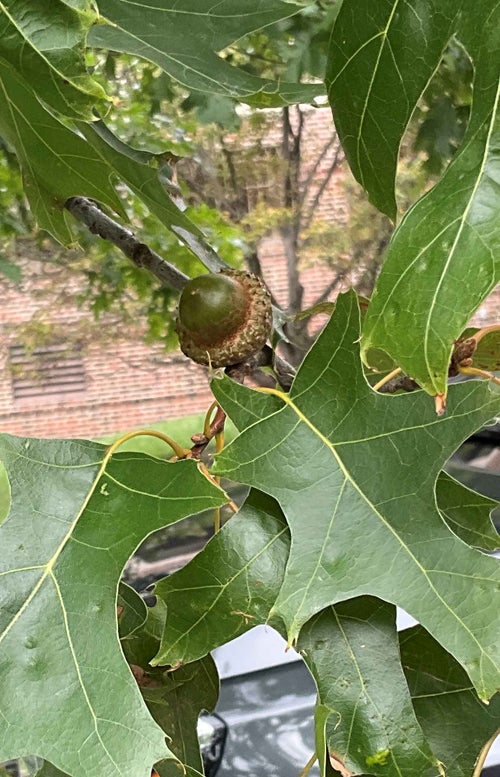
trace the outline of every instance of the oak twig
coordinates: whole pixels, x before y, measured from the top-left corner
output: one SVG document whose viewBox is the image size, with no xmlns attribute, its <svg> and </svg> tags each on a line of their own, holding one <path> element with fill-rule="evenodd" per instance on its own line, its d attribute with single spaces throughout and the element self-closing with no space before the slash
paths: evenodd
<svg viewBox="0 0 500 777">
<path fill-rule="evenodd" d="M 85 197 L 72 197 L 66 201 L 65 208 L 78 220 L 85 224 L 89 231 L 116 245 L 136 266 L 147 269 L 164 285 L 176 290 L 181 291 L 189 278 L 183 273 L 135 237 L 132 231 L 116 222 L 108 216 L 91 200 Z"/>
</svg>

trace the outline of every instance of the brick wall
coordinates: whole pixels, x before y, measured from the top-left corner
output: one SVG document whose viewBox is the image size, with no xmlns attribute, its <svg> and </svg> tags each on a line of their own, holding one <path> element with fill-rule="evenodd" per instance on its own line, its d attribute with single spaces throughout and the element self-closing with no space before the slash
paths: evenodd
<svg viewBox="0 0 500 777">
<path fill-rule="evenodd" d="M 2 283 L 2 304 L 0 308 L 0 430 L 14 434 L 50 437 L 96 437 L 113 431 L 143 426 L 161 420 L 205 411 L 212 400 L 205 369 L 187 359 L 180 353 L 166 353 L 161 345 L 145 346 L 138 329 L 128 341 L 118 335 L 116 325 L 107 341 L 86 345 L 81 355 L 85 372 L 85 390 L 54 393 L 30 397 L 14 398 L 15 371 L 9 366 L 9 347 L 17 343 L 16 327 L 34 320 L 50 320 L 67 341 L 71 341 L 83 321 L 91 317 L 90 312 L 77 306 L 71 291 L 78 291 L 77 277 L 70 273 L 57 278 L 63 285 L 62 294 L 52 292 L 53 279 L 44 272 L 44 263 L 20 260 L 24 270 L 22 285 L 18 288 L 7 282 Z M 116 322 L 104 322 L 102 326 L 112 325 Z M 64 363 L 64 353 L 59 362 Z"/>
<path fill-rule="evenodd" d="M 146 426 L 157 421 L 205 411 L 211 402 L 206 370 L 194 364 L 178 353 L 166 354 L 160 346 L 145 346 L 138 330 L 130 340 L 119 339 L 115 329 L 108 344 L 87 347 L 82 355 L 85 369 L 85 390 L 29 398 L 13 399 L 13 377 L 8 362 L 9 346 L 16 342 L 15 328 L 35 318 L 42 320 L 46 318 L 59 325 L 69 340 L 88 313 L 75 305 L 73 292 L 78 291 L 78 276 L 68 271 L 59 293 L 51 297 L 39 292 L 53 289 L 54 280 L 47 271 L 48 264 L 31 260 L 25 262 L 25 273 L 21 287 L 17 288 L 5 281 L 1 285 L 2 303 L 0 307 L 0 430 L 14 434 L 51 437 L 68 436 L 97 437 L 113 431 Z M 263 240 L 260 247 L 260 257 L 264 276 L 280 304 L 287 306 L 287 287 L 286 264 L 282 244 L 278 235 L 271 235 Z M 319 199 L 318 209 L 321 216 L 344 220 L 348 212 L 340 177 L 337 173 Z M 310 305 L 332 279 L 331 271 L 320 265 L 302 268 L 301 278 L 305 291 L 304 306 Z M 331 121 L 329 109 L 308 111 L 306 125 L 311 147 L 316 143 L 326 141 L 331 133 Z M 492 323 L 500 318 L 500 295 L 497 291 L 477 314 L 474 320 L 477 325 Z M 333 144 L 316 171 L 317 193 L 335 150 Z M 305 155 L 303 175 L 307 177 L 314 159 L 313 150 Z"/>
</svg>

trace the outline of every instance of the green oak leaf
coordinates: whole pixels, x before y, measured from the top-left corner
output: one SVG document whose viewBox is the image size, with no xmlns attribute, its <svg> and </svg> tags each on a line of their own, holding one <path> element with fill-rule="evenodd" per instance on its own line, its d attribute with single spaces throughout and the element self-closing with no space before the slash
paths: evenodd
<svg viewBox="0 0 500 777">
<path fill-rule="evenodd" d="M 44 761 L 40 769 L 36 773 L 35 777 L 67 777 L 67 773 L 63 772 L 55 767 L 54 765 L 47 761 Z"/>
<path fill-rule="evenodd" d="M 435 485 L 440 469 L 461 442 L 500 410 L 500 393 L 481 380 L 452 386 L 448 414 L 439 418 L 424 391 L 394 396 L 381 395 L 371 389 L 364 376 L 359 353 L 359 311 L 354 293 L 339 296 L 334 315 L 301 365 L 289 395 L 281 395 L 283 407 L 276 411 L 276 397 L 260 396 L 258 409 L 262 420 L 256 421 L 218 455 L 214 472 L 267 492 L 279 502 L 291 530 L 291 549 L 281 590 L 270 615 L 283 618 L 290 643 L 294 644 L 304 623 L 325 607 L 366 593 L 399 605 L 418 620 L 464 666 L 482 698 L 489 698 L 500 686 L 500 614 L 495 601 L 500 585 L 500 562 L 466 545 L 449 530 L 436 507 Z M 212 381 L 213 393 L 238 426 L 239 411 L 246 418 L 252 391 L 225 378 Z"/>
<path fill-rule="evenodd" d="M 298 649 L 317 682 L 320 692 L 315 714 L 318 751 L 324 754 L 332 726 L 331 748 L 345 759 L 358 759 L 388 750 L 392 754 L 380 773 L 389 775 L 401 761 L 405 768 L 403 774 L 422 775 L 421 769 L 429 767 L 429 747 L 422 742 L 422 734 L 411 710 L 411 702 L 404 681 L 388 685 L 386 657 L 391 656 L 396 677 L 402 673 L 397 666 L 393 610 L 391 606 L 367 597 L 359 597 L 326 610 L 311 619 L 304 627 L 299 638 Z M 280 508 L 270 497 L 252 490 L 245 505 L 186 567 L 157 584 L 155 592 L 168 611 L 161 647 L 151 664 L 172 664 L 193 662 L 223 643 L 243 633 L 257 624 L 268 622 L 269 614 L 281 587 L 290 540 Z M 256 408 L 242 407 L 238 419 L 247 414 L 249 424 Z M 348 736 L 353 724 L 358 735 L 355 739 Z M 470 507 L 470 491 L 463 489 L 469 501 L 466 505 L 466 515 Z M 421 752 L 413 752 L 415 742 L 423 744 Z M 254 391 L 250 398 L 257 401 L 264 396 Z M 444 503 L 449 504 L 454 500 L 445 493 Z M 350 743 L 346 750 L 341 747 L 341 740 Z M 281 631 L 280 623 L 276 619 L 272 624 Z M 348 639 L 340 631 L 340 622 Z M 327 732 L 323 731 L 329 718 Z"/>
<path fill-rule="evenodd" d="M 159 649 L 161 637 L 165 627 L 166 608 L 160 599 L 148 610 L 146 619 L 138 626 L 139 618 L 135 615 L 136 629 L 120 641 L 128 662 L 144 670 L 144 677 L 138 682 L 145 702 L 154 719 L 170 737 L 172 751 L 179 761 L 168 757 L 155 764 L 155 769 L 161 777 L 178 777 L 186 769 L 188 774 L 204 773 L 197 734 L 197 723 L 201 710 L 212 712 L 218 699 L 219 681 L 216 667 L 212 658 L 207 656 L 186 666 L 182 666 L 173 671 L 151 668 L 150 663 Z M 139 608 L 139 603 L 132 600 L 142 598 L 130 588 L 129 603 L 134 615 Z"/>
<path fill-rule="evenodd" d="M 88 196 L 110 207 L 125 217 L 121 203 L 111 182 L 113 171 L 103 163 L 102 159 L 82 137 L 59 121 L 43 107 L 27 84 L 5 61 L 0 58 L 0 134 L 15 148 L 22 172 L 25 191 L 38 226 L 46 230 L 62 243 L 72 243 L 73 235 L 70 225 L 72 220 L 68 212 L 64 210 L 64 204 L 69 197 L 79 195 Z"/>
<path fill-rule="evenodd" d="M 49 3 L 41 3 L 37 0 L 3 0 L 0 4 L 0 56 L 31 84 L 38 97 L 58 112 L 67 117 L 93 119 L 92 110 L 97 101 L 102 101 L 107 97 L 101 86 L 88 75 L 84 58 L 86 32 L 98 16 L 89 4 L 71 7 L 65 0 L 53 0 Z"/>
<path fill-rule="evenodd" d="M 0 275 L 4 276 L 14 284 L 19 285 L 21 281 L 22 277 L 22 269 L 18 265 L 6 258 L 2 255 L 0 255 Z"/>
<path fill-rule="evenodd" d="M 302 629 L 298 642 L 298 649 L 315 680 L 318 689 L 317 724 L 317 740 L 326 737 L 326 747 L 319 752 L 322 775 L 325 770 L 323 762 L 327 751 L 343 763 L 346 769 L 354 775 L 370 774 L 379 777 L 431 777 L 441 772 L 417 720 L 401 665 L 396 628 L 396 612 L 393 606 L 371 597 L 360 597 L 324 610 L 312 618 Z"/>
<path fill-rule="evenodd" d="M 182 5 L 175 0 L 156 0 L 153 4 L 146 0 L 99 0 L 99 9 L 106 22 L 95 26 L 90 30 L 88 40 L 90 45 L 136 55 L 155 63 L 186 88 L 206 94 L 215 94 L 240 100 L 257 107 L 273 107 L 302 101 L 309 102 L 324 90 L 323 85 L 277 82 L 271 79 L 262 79 L 233 66 L 216 53 L 248 34 L 296 14 L 301 9 L 297 5 L 279 0 L 224 0 L 215 4 L 210 0 L 183 0 Z"/>
<path fill-rule="evenodd" d="M 143 626 L 147 618 L 148 610 L 146 604 L 140 595 L 131 587 L 120 580 L 118 591 L 117 605 L 122 608 L 122 612 L 118 616 L 119 629 L 120 639 L 128 638 Z"/>
<path fill-rule="evenodd" d="M 144 699 L 154 719 L 172 738 L 171 746 L 172 750 L 182 764 L 197 773 L 203 773 L 203 766 L 197 734 L 197 723 L 201 711 L 212 712 L 217 702 L 219 693 L 219 680 L 216 666 L 211 656 L 207 656 L 199 660 L 177 669 L 173 672 L 163 671 L 156 683 L 142 689 Z M 177 761 L 165 759 L 154 766 L 160 777 L 178 777 L 182 772 Z"/>
<path fill-rule="evenodd" d="M 465 542 L 470 545 L 487 550 L 494 551 L 500 547 L 500 537 L 493 523 L 491 516 L 492 510 L 499 506 L 497 502 L 479 494 L 463 485 L 447 474 L 442 472 L 438 478 L 436 486 L 436 498 L 440 511 L 451 530 Z"/>
<path fill-rule="evenodd" d="M 147 611 L 145 620 L 139 622 L 138 611 L 138 603 L 133 604 L 130 598 L 133 610 L 136 629 L 123 634 L 120 622 L 120 639 L 123 651 L 128 662 L 143 667 L 145 671 L 150 671 L 150 661 L 157 651 L 165 627 L 166 615 L 166 607 L 160 599 L 151 607 L 146 607 Z M 141 596 L 134 591 L 134 596 L 143 601 Z"/>
<path fill-rule="evenodd" d="M 429 394 L 446 394 L 448 369 L 453 346 L 475 311 L 500 279 L 500 232 L 498 179 L 500 171 L 500 85 L 498 59 L 500 44 L 500 7 L 489 0 L 483 0 L 472 7 L 467 3 L 456 32 L 473 59 L 475 70 L 473 103 L 469 125 L 460 149 L 438 184 L 409 211 L 394 234 L 366 315 L 363 331 L 363 357 L 368 364 L 370 348 L 379 348 L 386 352 L 402 370 L 416 380 Z"/>
<path fill-rule="evenodd" d="M 479 754 L 485 744 L 498 731 L 500 718 L 500 694 L 496 694 L 487 705 L 480 702 L 464 671 L 439 644 L 428 635 L 420 625 L 400 633 L 401 658 L 417 717 L 434 752 L 444 765 L 446 777 L 471 777 Z"/>
<path fill-rule="evenodd" d="M 204 656 L 216 647 L 240 635 L 255 625 L 266 622 L 282 581 L 289 550 L 289 531 L 277 502 L 266 495 L 252 490 L 239 513 L 230 520 L 185 567 L 155 585 L 155 595 L 166 604 L 168 615 L 160 649 L 152 662 L 153 665 L 176 665 L 189 662 Z"/>
<path fill-rule="evenodd" d="M 86 13 L 90 12 L 93 16 L 95 13 L 95 9 L 96 5 L 94 0 L 62 0 L 67 6 L 78 11 L 82 13 Z"/>
<path fill-rule="evenodd" d="M 0 762 L 32 752 L 75 777 L 100 777 L 105 773 L 122 777 L 149 777 L 152 763 L 169 755 L 162 730 L 153 722 L 120 650 L 117 630 L 116 601 L 118 581 L 126 560 L 149 533 L 199 511 L 224 504 L 227 499 L 199 470 L 194 461 L 167 462 L 139 453 L 110 454 L 104 445 L 82 441 L 40 440 L 0 436 L 0 457 L 6 467 L 12 490 L 11 512 L 0 528 L 1 561 L 0 566 L 0 699 L 10 700 L 1 710 Z"/>
<path fill-rule="evenodd" d="M 344 0 L 334 26 L 330 41 L 326 83 L 337 130 L 353 174 L 366 190 L 373 204 L 394 220 L 397 210 L 394 187 L 400 144 L 406 127 L 420 97 L 437 66 L 444 50 L 455 29 L 461 3 L 456 0 L 420 0 L 406 4 L 398 0 L 382 0 L 376 3 L 361 3 L 357 0 Z"/>
</svg>

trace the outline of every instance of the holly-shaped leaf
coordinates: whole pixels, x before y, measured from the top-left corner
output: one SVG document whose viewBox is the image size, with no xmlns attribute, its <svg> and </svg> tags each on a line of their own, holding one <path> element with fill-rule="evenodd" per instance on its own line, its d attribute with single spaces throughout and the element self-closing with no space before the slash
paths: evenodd
<svg viewBox="0 0 500 777">
<path fill-rule="evenodd" d="M 487 705 L 480 702 L 464 671 L 440 645 L 426 633 L 420 625 L 400 633 L 401 658 L 418 719 L 435 753 L 445 767 L 446 777 L 471 777 L 480 752 L 487 742 L 498 730 L 500 718 L 500 694 L 496 694 Z"/>
<path fill-rule="evenodd" d="M 500 394 L 485 382 L 472 381 L 452 387 L 448 415 L 438 418 L 424 392 L 393 396 L 380 395 L 369 386 L 363 374 L 359 350 L 359 311 L 354 293 L 340 297 L 333 316 L 299 369 L 289 395 L 280 395 L 284 406 L 276 412 L 276 396 L 271 397 L 267 409 L 259 398 L 261 419 L 248 428 L 218 456 L 215 471 L 272 495 L 281 506 L 291 530 L 291 546 L 284 581 L 271 615 L 283 618 L 290 643 L 294 644 L 304 623 L 326 606 L 367 593 L 398 605 L 415 617 L 465 668 L 482 698 L 488 698 L 500 685 L 500 614 L 495 601 L 500 582 L 500 562 L 466 546 L 445 524 L 436 506 L 435 485 L 441 467 L 462 441 L 500 410 Z M 238 426 L 239 407 L 245 408 L 253 391 L 224 378 L 213 382 L 213 390 L 220 404 L 231 412 Z"/>
<path fill-rule="evenodd" d="M 0 57 L 0 134 L 15 148 L 22 172 L 25 191 L 38 226 L 46 230 L 62 243 L 70 243 L 73 238 L 70 215 L 64 208 L 64 204 L 69 197 L 79 195 L 88 196 L 110 207 L 125 217 L 121 202 L 112 184 L 113 171 L 81 136 L 56 119 L 53 114 L 43 107 L 28 84 Z"/>
<path fill-rule="evenodd" d="M 271 79 L 262 79 L 231 65 L 216 53 L 248 34 L 291 16 L 301 10 L 299 6 L 280 0 L 225 0 L 214 5 L 213 0 L 183 0 L 182 6 L 175 0 L 158 0 L 154 4 L 141 0 L 99 0 L 100 13 L 110 24 L 99 24 L 90 29 L 89 45 L 136 55 L 154 62 L 173 78 L 190 90 L 242 100 L 258 107 L 268 107 L 303 101 L 308 102 L 324 90 L 323 85 L 278 82 Z"/>
<path fill-rule="evenodd" d="M 159 599 L 165 602 L 168 614 L 159 652 L 152 661 L 153 665 L 177 665 L 203 657 L 216 647 L 240 635 L 255 625 L 266 622 L 282 582 L 289 549 L 289 531 L 280 509 L 274 500 L 264 494 L 252 491 L 237 515 L 232 518 L 186 566 L 155 586 L 155 593 Z"/>
<path fill-rule="evenodd" d="M 105 446 L 84 441 L 32 440 L 3 435 L 0 439 L 0 457 L 6 467 L 12 490 L 11 512 L 0 528 L 0 577 L 0 698 L 9 702 L 1 707 L 0 761 L 30 753 L 42 757 L 74 777 L 101 777 L 102 773 L 126 777 L 148 777 L 153 763 L 169 755 L 163 731 L 152 721 L 120 649 L 117 630 L 116 601 L 118 581 L 124 565 L 139 543 L 151 532 L 201 510 L 222 505 L 227 499 L 199 470 L 194 461 L 167 462 L 137 453 L 111 454 Z"/>
<path fill-rule="evenodd" d="M 86 32 L 96 18 L 96 13 L 89 3 L 70 6 L 65 0 L 53 0 L 49 3 L 41 3 L 36 0 L 4 0 L 0 5 L 0 57 L 10 64 L 35 89 L 37 96 L 58 112 L 68 117 L 93 119 L 92 109 L 96 102 L 104 100 L 105 94 L 101 86 L 89 76 L 84 59 Z"/>
<path fill-rule="evenodd" d="M 436 777 L 440 773 L 436 757 L 432 753 L 416 717 L 400 661 L 396 625 L 396 612 L 394 607 L 371 597 L 361 597 L 326 609 L 311 619 L 303 628 L 297 645 L 316 682 L 318 690 L 317 723 L 317 741 L 325 736 L 325 748 L 318 749 L 322 775 L 325 773 L 324 759 L 332 756 L 354 775 L 368 774 L 383 777 Z"/>
</svg>

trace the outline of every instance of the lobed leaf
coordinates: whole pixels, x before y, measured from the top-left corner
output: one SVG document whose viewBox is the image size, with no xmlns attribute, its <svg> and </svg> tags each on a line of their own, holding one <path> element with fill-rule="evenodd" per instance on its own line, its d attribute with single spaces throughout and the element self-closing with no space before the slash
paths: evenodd
<svg viewBox="0 0 500 777">
<path fill-rule="evenodd" d="M 12 490 L 11 512 L 0 528 L 2 555 L 0 563 L 0 698 L 9 702 L 1 706 L 0 762 L 33 752 L 74 777 L 100 777 L 103 773 L 131 777 L 148 777 L 153 763 L 169 754 L 162 731 L 152 720 L 120 650 L 117 631 L 116 604 L 117 585 L 124 564 L 140 542 L 153 531 L 200 510 L 222 505 L 227 498 L 200 473 L 194 461 L 165 462 L 139 453 L 116 454 L 110 460 L 103 445 L 83 441 L 31 440 L 1 435 L 0 456 L 6 467 Z"/>
<path fill-rule="evenodd" d="M 500 232 L 498 183 L 500 172 L 500 74 L 497 55 L 500 45 L 500 7 L 489 0 L 483 0 L 472 9 L 467 3 L 455 31 L 473 59 L 475 72 L 473 101 L 469 125 L 460 149 L 439 183 L 410 210 L 394 234 L 366 316 L 363 334 L 363 356 L 368 363 L 370 348 L 381 348 L 430 394 L 446 394 L 449 361 L 454 344 L 475 311 L 500 279 Z"/>
<path fill-rule="evenodd" d="M 498 729 L 500 717 L 500 694 L 496 694 L 487 705 L 480 702 L 463 669 L 419 626 L 400 632 L 401 658 L 418 719 L 435 753 L 443 764 L 447 777 L 471 777 L 481 749 Z"/>
<path fill-rule="evenodd" d="M 437 418 L 424 392 L 393 396 L 381 395 L 372 390 L 363 375 L 359 350 L 359 313 L 353 293 L 339 297 L 334 315 L 300 367 L 289 395 L 282 395 L 283 408 L 275 411 L 275 396 L 266 408 L 260 408 L 262 420 L 249 427 L 218 456 L 215 472 L 252 486 L 273 496 L 282 508 L 291 530 L 291 549 L 281 590 L 270 615 L 284 619 L 290 644 L 295 642 L 304 623 L 325 607 L 366 593 L 399 605 L 417 619 L 465 668 L 482 698 L 488 698 L 500 685 L 500 614 L 494 603 L 500 582 L 500 562 L 468 547 L 449 530 L 437 509 L 434 490 L 439 471 L 461 441 L 496 414 L 500 407 L 500 395 L 483 382 L 474 381 L 452 386 L 448 415 Z M 213 382 L 213 392 L 222 406 L 230 408 L 237 427 L 239 408 L 245 406 L 252 391 L 225 379 Z"/>
<path fill-rule="evenodd" d="M 197 723 L 201 711 L 212 711 L 217 703 L 219 688 L 219 681 L 216 666 L 210 655 L 172 672 L 151 668 L 150 663 L 160 645 L 160 639 L 165 627 L 166 609 L 160 599 L 153 607 L 148 609 L 147 618 L 132 634 L 122 638 L 122 646 L 127 660 L 145 672 L 139 683 L 144 700 L 153 718 L 170 737 L 172 750 L 177 759 L 167 758 L 155 763 L 155 771 L 162 777 L 178 777 L 181 770 L 188 774 L 203 774 L 203 766 L 197 734 Z M 137 609 L 132 596 L 130 603 L 133 615 Z"/>
<path fill-rule="evenodd" d="M 432 754 L 416 719 L 400 665 L 392 607 L 369 597 L 359 597 L 327 609 L 312 618 L 302 629 L 298 642 L 298 649 L 317 682 L 319 693 L 315 716 L 317 745 L 322 760 L 327 748 L 351 770 L 368 771 L 367 758 L 373 757 L 369 767 L 371 774 L 403 773 L 407 775 L 437 774 L 435 755 L 441 757 L 443 746 Z M 152 664 L 190 662 L 257 624 L 266 622 L 281 587 L 289 544 L 289 531 L 283 531 L 283 518 L 275 501 L 253 490 L 244 506 L 188 565 L 157 585 L 156 593 L 169 611 L 161 648 Z M 471 492 L 464 488 L 466 517 L 469 513 Z M 432 657 L 427 663 L 422 660 L 422 671 L 433 672 Z M 257 571 L 272 569 L 268 585 L 262 585 L 267 576 Z M 264 394 L 247 392 L 250 399 L 264 399 Z M 241 404 L 238 419 L 252 410 Z M 334 774 L 326 761 L 322 765 L 322 773 Z M 454 741 L 454 731 L 451 725 L 444 735 Z M 444 491 L 443 504 L 454 502 Z M 387 683 L 389 660 L 391 664 L 391 683 Z M 442 650 L 444 673 L 447 654 Z M 235 623 L 228 613 L 239 616 Z M 461 492 L 453 492 L 456 503 Z M 272 622 L 281 631 L 280 621 Z"/>
<path fill-rule="evenodd" d="M 417 719 L 400 662 L 394 607 L 371 597 L 360 597 L 324 610 L 305 624 L 298 641 L 298 649 L 316 681 L 318 692 L 317 723 L 317 739 L 326 738 L 326 747 L 320 751 L 321 770 L 324 774 L 323 758 L 333 755 L 353 775 L 369 774 L 384 777 L 431 777 L 440 774 L 436 758 L 432 753 Z"/>
<path fill-rule="evenodd" d="M 64 204 L 69 197 L 79 195 L 88 196 L 124 215 L 123 208 L 111 182 L 112 171 L 85 140 L 62 123 L 43 107 L 27 84 L 4 60 L 0 59 L 0 134 L 15 148 L 22 172 L 25 192 L 39 227 L 46 230 L 62 243 L 70 243 L 73 239 L 70 216 L 64 209 Z"/>
<path fill-rule="evenodd" d="M 499 503 L 469 489 L 442 471 L 437 481 L 436 488 L 436 497 L 439 509 L 451 530 L 465 542 L 470 545 L 490 551 L 497 550 L 500 546 L 500 537 L 491 519 L 491 511 L 498 506 Z"/>
<path fill-rule="evenodd" d="M 89 44 L 95 47 L 114 50 L 136 55 L 155 63 L 186 88 L 206 94 L 215 94 L 240 100 L 258 107 L 270 107 L 303 101 L 308 102 L 323 91 L 322 85 L 279 82 L 260 78 L 231 65 L 216 53 L 248 34 L 296 14 L 301 7 L 279 0 L 224 0 L 215 4 L 210 0 L 184 0 L 181 6 L 174 0 L 158 0 L 153 4 L 145 0 L 99 0 L 99 10 L 107 22 L 93 27 L 89 35 Z"/>
<path fill-rule="evenodd" d="M 410 3 L 393 0 L 359 4 L 359 0 L 344 0 L 331 34 L 326 83 L 337 130 L 353 174 L 365 189 L 374 205 L 394 220 L 397 212 L 394 188 L 400 143 L 410 118 L 422 93 L 440 61 L 442 53 L 454 31 L 461 4 L 453 0 L 420 0 Z"/>
<path fill-rule="evenodd" d="M 97 17 L 89 2 L 74 2 L 70 4 L 65 0 L 53 0 L 49 3 L 41 3 L 36 0 L 4 0 L 0 5 L 0 57 L 12 66 L 20 76 L 28 81 L 38 97 L 58 112 L 68 117 L 93 119 L 92 109 L 96 102 L 102 102 L 106 97 L 104 90 L 87 72 L 85 61 L 85 41 L 87 30 Z"/>
<path fill-rule="evenodd" d="M 158 168 L 146 163 L 147 159 L 152 155 L 132 149 L 117 138 L 106 128 L 103 122 L 98 122 L 97 125 L 79 125 L 82 133 L 95 153 L 101 158 L 102 164 L 113 170 L 120 179 L 125 182 L 159 220 L 176 234 L 180 234 L 183 230 L 195 236 L 201 235 L 199 228 L 182 212 L 172 200 L 170 194 L 160 182 Z"/>
<path fill-rule="evenodd" d="M 266 622 L 282 581 L 289 548 L 289 532 L 281 512 L 276 502 L 264 494 L 252 491 L 237 515 L 230 520 L 186 566 L 155 586 L 155 595 L 166 604 L 168 615 L 160 649 L 151 664 L 156 665 L 169 664 L 175 666 L 195 660 L 205 655 L 218 646 L 240 635 L 255 625 Z"/>
<path fill-rule="evenodd" d="M 214 709 L 218 699 L 219 689 L 219 679 L 214 660 L 209 655 L 197 661 L 171 672 L 163 671 L 157 687 L 147 687 L 143 689 L 143 697 L 154 719 L 172 738 L 172 750 L 182 764 L 194 773 L 204 773 L 197 732 L 197 724 L 200 713 L 204 710 L 210 712 Z M 178 777 L 180 771 L 178 762 L 171 759 L 165 759 L 154 766 L 160 777 Z"/>
<path fill-rule="evenodd" d="M 117 605 L 122 610 L 118 614 L 118 618 L 120 639 L 129 638 L 144 625 L 147 618 L 148 612 L 146 604 L 142 598 L 133 588 L 121 581 L 120 581 L 118 590 Z"/>
</svg>

